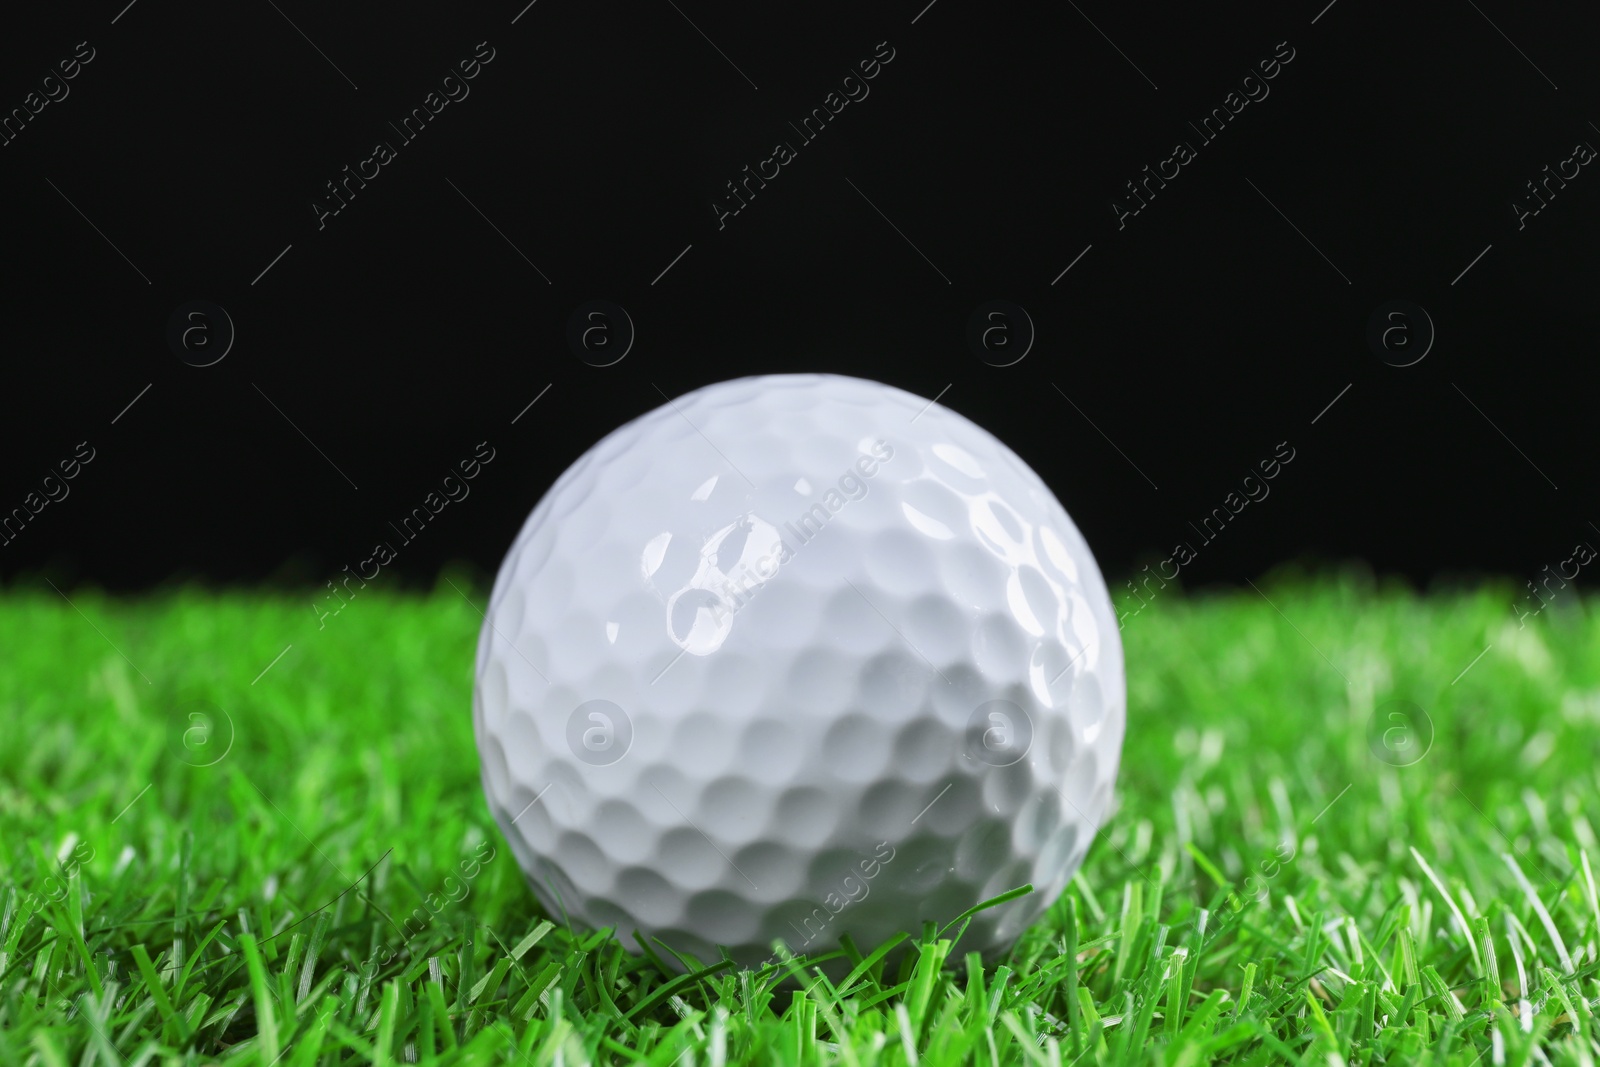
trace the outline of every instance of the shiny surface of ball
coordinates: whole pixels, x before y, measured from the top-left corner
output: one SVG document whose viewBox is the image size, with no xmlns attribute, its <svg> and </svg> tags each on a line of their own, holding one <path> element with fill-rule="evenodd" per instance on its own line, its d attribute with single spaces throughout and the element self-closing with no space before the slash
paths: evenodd
<svg viewBox="0 0 1600 1067">
<path fill-rule="evenodd" d="M 830 950 L 846 932 L 863 951 L 928 919 L 943 925 L 979 902 L 1029 882 L 1034 893 L 976 915 L 958 950 L 1006 948 L 1065 888 L 1109 808 L 1124 734 L 1126 694 L 1117 622 L 1102 577 L 1080 532 L 1038 475 L 991 434 L 949 409 L 884 384 L 833 375 L 780 375 L 721 382 L 680 397 L 609 434 L 569 468 L 535 507 L 498 573 L 477 652 L 474 722 L 488 806 L 547 911 L 588 927 L 609 927 L 633 951 L 637 934 L 710 962 L 725 948 L 743 966 L 771 959 L 774 938 L 803 953 Z"/>
</svg>

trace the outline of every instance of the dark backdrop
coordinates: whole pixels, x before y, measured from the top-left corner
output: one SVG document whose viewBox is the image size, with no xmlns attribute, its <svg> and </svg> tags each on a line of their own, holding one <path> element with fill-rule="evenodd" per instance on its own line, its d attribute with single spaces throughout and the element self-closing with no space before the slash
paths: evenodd
<svg viewBox="0 0 1600 1067">
<path fill-rule="evenodd" d="M 1308 2 L 1269 5 L 981 4 L 966 0 L 738 5 L 706 0 L 436 4 L 98 0 L 8 19 L 0 44 L 0 106 L 11 118 L 0 154 L 6 363 L 0 510 L 23 509 L 0 549 L 0 574 L 134 590 L 177 579 L 315 581 L 358 559 L 484 440 L 496 458 L 397 563 L 404 581 L 427 582 L 452 559 L 493 571 L 526 513 L 560 471 L 610 428 L 716 379 L 818 369 L 878 378 L 948 405 L 1000 434 L 1054 486 L 1114 579 L 1188 541 L 1203 548 L 1184 581 L 1243 580 L 1289 560 L 1356 560 L 1421 581 L 1469 571 L 1526 580 L 1599 536 L 1592 456 L 1600 172 L 1576 146 L 1600 144 L 1595 12 L 1576 4 Z M 1281 444 L 1295 459 L 1206 546 L 1191 530 Z M 584 362 L 568 338 L 573 313 L 594 299 L 612 302 Z M 778 171 L 737 213 L 725 186 L 748 167 Z M 795 127 L 833 92 L 839 111 L 809 143 Z M 325 187 L 348 167 L 375 175 L 339 206 Z M 1005 300 L 986 349 L 968 336 L 975 311 Z M 434 91 L 438 109 L 408 143 L 397 126 Z M 1388 339 L 1373 343 L 1368 323 L 1381 308 Z M 787 164 L 766 163 L 778 141 L 796 150 Z M 365 164 L 381 140 L 395 158 Z"/>
</svg>

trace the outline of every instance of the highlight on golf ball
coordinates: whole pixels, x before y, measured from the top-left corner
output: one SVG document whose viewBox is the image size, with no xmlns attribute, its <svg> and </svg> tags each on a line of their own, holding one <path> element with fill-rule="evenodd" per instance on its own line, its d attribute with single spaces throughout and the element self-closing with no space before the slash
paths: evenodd
<svg viewBox="0 0 1600 1067">
<path fill-rule="evenodd" d="M 697 389 L 615 430 L 578 459 L 536 504 L 500 568 L 478 644 L 473 719 L 488 805 L 535 894 L 551 914 L 589 928 L 609 927 L 632 952 L 647 946 L 672 965 L 730 957 L 748 967 L 772 958 L 775 942 L 809 955 L 836 949 L 845 935 L 863 951 L 930 921 L 944 927 L 978 904 L 1025 885 L 1033 891 L 973 915 L 959 949 L 1002 951 L 1055 900 L 1079 866 L 1110 806 L 1125 729 L 1126 688 L 1117 622 L 1104 581 L 1078 528 L 1044 482 L 995 436 L 953 411 L 894 387 L 850 377 L 810 374 L 744 378 Z"/>
</svg>

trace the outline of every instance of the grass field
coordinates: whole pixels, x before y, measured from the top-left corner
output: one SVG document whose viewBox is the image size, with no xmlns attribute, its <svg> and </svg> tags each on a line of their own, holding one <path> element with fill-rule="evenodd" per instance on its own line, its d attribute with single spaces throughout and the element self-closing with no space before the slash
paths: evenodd
<svg viewBox="0 0 1600 1067">
<path fill-rule="evenodd" d="M 470 723 L 471 663 L 481 616 L 450 584 L 428 597 L 365 595 L 320 629 L 305 599 L 183 592 L 135 601 L 10 591 L 0 609 L 0 1063 L 72 1067 L 122 1063 L 463 1062 L 717 1064 L 1038 1063 L 1596 1063 L 1600 920 L 1592 865 L 1600 862 L 1600 619 L 1572 593 L 1519 630 L 1506 594 L 1420 597 L 1351 580 L 1262 584 L 1262 594 L 1186 599 L 1169 592 L 1126 625 L 1130 720 L 1115 810 L 1071 889 L 998 967 L 953 957 L 935 932 L 910 931 L 915 948 L 893 974 L 869 955 L 837 986 L 797 963 L 758 974 L 715 968 L 683 977 L 625 953 L 605 934 L 575 934 L 540 913 L 484 808 Z"/>
</svg>

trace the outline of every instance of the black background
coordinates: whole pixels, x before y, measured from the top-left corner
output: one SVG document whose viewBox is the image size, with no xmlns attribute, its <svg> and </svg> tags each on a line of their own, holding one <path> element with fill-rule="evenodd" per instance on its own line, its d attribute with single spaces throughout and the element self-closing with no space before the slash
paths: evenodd
<svg viewBox="0 0 1600 1067">
<path fill-rule="evenodd" d="M 747 5 L 681 0 L 430 5 L 113 0 L 12 16 L 0 42 L 0 110 L 15 108 L 83 40 L 95 59 L 0 152 L 6 369 L 0 512 L 16 507 L 84 440 L 96 459 L 0 552 L 4 579 L 137 590 L 175 581 L 316 583 L 358 559 L 484 440 L 497 458 L 396 563 L 402 581 L 427 584 L 451 560 L 493 572 L 526 514 L 559 472 L 611 428 L 697 386 L 747 374 L 815 369 L 878 378 L 952 407 L 1001 435 L 1055 487 L 1113 580 L 1163 555 L 1285 440 L 1297 458 L 1183 574 L 1186 584 L 1242 580 L 1289 561 L 1356 561 L 1421 582 L 1487 571 L 1521 583 L 1600 535 L 1592 497 L 1599 169 L 1589 165 L 1520 230 L 1511 202 L 1582 140 L 1600 146 L 1592 8 L 1483 0 L 1397 5 L 1368 0 L 1257 5 L 974 4 L 971 0 Z M 869 88 L 720 230 L 712 204 L 879 46 L 895 50 Z M 1242 81 L 1283 42 L 1295 58 L 1121 230 L 1111 203 Z M 638 335 L 621 363 L 589 366 L 566 343 L 569 315 L 593 298 L 624 306 Z M 1369 315 L 1396 298 L 1424 306 L 1438 333 L 1426 359 L 1390 367 L 1365 341 Z M 238 332 L 226 359 L 197 369 L 168 347 L 168 317 L 191 299 L 223 306 Z M 1026 308 L 1038 337 L 1020 363 L 990 366 L 965 341 L 973 310 L 997 298 Z M 482 42 L 495 57 L 409 145 L 390 129 Z M 312 202 L 382 139 L 398 156 L 320 230 Z"/>
</svg>

